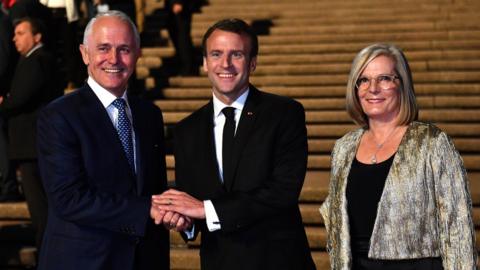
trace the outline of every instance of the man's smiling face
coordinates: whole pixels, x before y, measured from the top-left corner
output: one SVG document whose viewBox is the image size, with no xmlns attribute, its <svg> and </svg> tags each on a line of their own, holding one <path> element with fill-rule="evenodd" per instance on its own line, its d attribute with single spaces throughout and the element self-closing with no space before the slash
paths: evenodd
<svg viewBox="0 0 480 270">
<path fill-rule="evenodd" d="M 115 17 L 101 17 L 93 24 L 91 33 L 87 40 L 86 44 L 80 46 L 84 63 L 88 66 L 88 74 L 101 86 L 116 96 L 121 96 L 127 87 L 129 78 L 135 69 L 136 62 L 139 56 L 139 47 L 136 43 L 134 34 L 130 26 L 127 22 Z"/>
<path fill-rule="evenodd" d="M 256 64 L 256 57 L 250 59 L 251 42 L 248 36 L 216 29 L 208 38 L 206 44 L 206 56 L 204 57 L 203 68 L 208 74 L 209 79 L 212 83 L 213 91 L 216 97 L 226 104 L 230 104 L 237 99 L 240 95 L 244 93 L 249 84 L 249 76 L 255 70 Z"/>
</svg>

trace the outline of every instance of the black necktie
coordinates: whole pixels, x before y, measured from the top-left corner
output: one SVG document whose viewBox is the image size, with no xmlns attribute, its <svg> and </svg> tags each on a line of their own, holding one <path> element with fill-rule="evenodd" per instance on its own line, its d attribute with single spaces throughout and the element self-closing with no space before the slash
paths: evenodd
<svg viewBox="0 0 480 270">
<path fill-rule="evenodd" d="M 226 107 L 221 111 L 225 116 L 226 120 L 224 126 L 223 132 L 222 149 L 222 153 L 223 175 L 223 182 L 225 183 L 232 170 L 231 161 L 233 145 L 234 140 L 235 128 L 235 118 L 234 120 L 235 112 L 234 114 L 235 108 L 231 107 Z"/>
</svg>

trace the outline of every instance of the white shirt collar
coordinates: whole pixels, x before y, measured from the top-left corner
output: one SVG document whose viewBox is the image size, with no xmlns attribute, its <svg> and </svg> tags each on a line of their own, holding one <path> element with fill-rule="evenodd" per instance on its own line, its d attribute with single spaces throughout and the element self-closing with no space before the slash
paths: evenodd
<svg viewBox="0 0 480 270">
<path fill-rule="evenodd" d="M 248 89 L 231 104 L 229 105 L 225 104 L 221 101 L 213 94 L 213 98 L 214 116 L 215 118 L 218 117 L 222 110 L 226 107 L 233 107 L 238 110 L 242 111 L 249 93 L 249 88 L 246 88 Z"/>
<path fill-rule="evenodd" d="M 41 43 L 39 43 L 32 48 L 25 56 L 25 57 L 29 57 L 33 52 L 42 47 L 43 47 L 43 43 L 39 42 Z"/>
<path fill-rule="evenodd" d="M 99 99 L 105 108 L 107 108 L 117 97 L 98 84 L 93 78 L 89 76 L 87 83 Z M 128 101 L 126 93 L 127 91 L 125 90 L 121 98 L 125 100 L 128 107 Z"/>
</svg>

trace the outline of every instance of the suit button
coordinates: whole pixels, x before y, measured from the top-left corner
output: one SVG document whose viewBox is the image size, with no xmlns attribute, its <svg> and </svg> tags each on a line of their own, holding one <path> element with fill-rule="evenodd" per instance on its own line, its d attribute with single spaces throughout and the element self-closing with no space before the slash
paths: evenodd
<svg viewBox="0 0 480 270">
<path fill-rule="evenodd" d="M 136 237 L 132 239 L 132 244 L 135 245 L 139 244 L 140 240 L 138 237 Z"/>
</svg>

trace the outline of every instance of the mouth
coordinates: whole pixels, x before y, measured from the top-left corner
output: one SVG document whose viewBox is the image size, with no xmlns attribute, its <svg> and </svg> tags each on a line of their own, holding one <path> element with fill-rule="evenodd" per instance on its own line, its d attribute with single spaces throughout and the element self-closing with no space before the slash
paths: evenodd
<svg viewBox="0 0 480 270">
<path fill-rule="evenodd" d="M 122 68 L 103 68 L 103 72 L 104 71 L 107 73 L 115 74 L 123 72 L 124 69 Z"/>
<path fill-rule="evenodd" d="M 379 103 L 384 101 L 386 99 L 382 98 L 370 98 L 365 100 L 367 100 L 367 102 L 372 103 Z"/>
<path fill-rule="evenodd" d="M 218 77 L 226 79 L 228 79 L 232 78 L 236 76 L 236 74 L 230 73 L 217 73 Z"/>
</svg>

